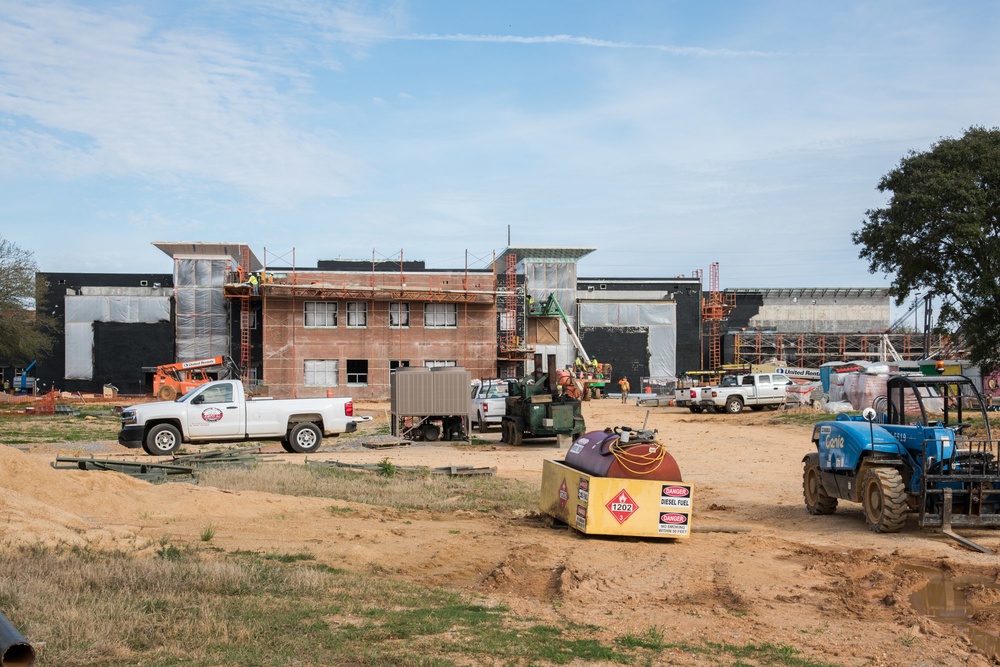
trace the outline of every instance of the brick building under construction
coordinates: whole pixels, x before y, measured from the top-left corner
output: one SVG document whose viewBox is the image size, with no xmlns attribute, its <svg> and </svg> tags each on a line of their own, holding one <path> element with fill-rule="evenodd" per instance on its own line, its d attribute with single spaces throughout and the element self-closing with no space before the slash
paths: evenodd
<svg viewBox="0 0 1000 667">
<path fill-rule="evenodd" d="M 824 361 L 872 358 L 880 351 L 873 345 L 889 327 L 889 297 L 883 289 L 779 289 L 702 291 L 701 275 L 654 278 L 579 278 L 576 263 L 596 248 L 552 247 L 508 247 L 486 268 L 428 269 L 421 261 L 324 260 L 311 267 L 267 265 L 244 244 L 198 243 L 155 243 L 174 262 L 173 274 L 40 274 L 39 306 L 61 317 L 55 354 L 37 364 L 40 386 L 76 391 L 97 391 L 109 383 L 126 393 L 149 391 L 141 367 L 229 354 L 241 367 L 248 382 L 275 396 L 349 395 L 361 399 L 383 399 L 389 395 L 391 370 L 407 366 L 465 366 L 474 377 L 515 377 L 533 371 L 535 354 L 554 355 L 559 368 L 573 363 L 578 342 L 638 388 L 642 376 L 669 376 L 710 367 L 710 363 L 751 363 L 777 359 L 791 365 L 815 366 Z M 909 358 L 922 358 L 924 346 L 892 343 Z M 529 306 L 544 301 L 559 306 L 542 312 Z M 259 286 L 248 285 L 249 275 L 259 276 Z M 705 304 L 732 304 L 719 309 Z"/>
</svg>

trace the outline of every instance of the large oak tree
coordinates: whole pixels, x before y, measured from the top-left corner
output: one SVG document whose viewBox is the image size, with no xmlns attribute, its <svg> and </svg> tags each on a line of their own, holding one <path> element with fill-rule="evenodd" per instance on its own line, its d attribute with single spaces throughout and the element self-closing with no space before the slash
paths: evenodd
<svg viewBox="0 0 1000 667">
<path fill-rule="evenodd" d="M 988 369 L 1000 367 L 1000 128 L 970 127 L 961 138 L 942 139 L 925 152 L 910 152 L 878 183 L 878 190 L 891 195 L 887 207 L 867 211 L 863 227 L 851 235 L 854 243 L 863 247 L 859 257 L 868 260 L 870 271 L 895 275 L 889 291 L 899 306 L 913 293 L 932 294 L 939 302 L 938 328 L 961 334 L 972 360 Z"/>
<path fill-rule="evenodd" d="M 0 364 L 25 366 L 35 359 L 51 351 L 52 339 L 42 332 L 32 308 L 36 293 L 35 275 L 37 268 L 32 254 L 0 236 Z"/>
</svg>

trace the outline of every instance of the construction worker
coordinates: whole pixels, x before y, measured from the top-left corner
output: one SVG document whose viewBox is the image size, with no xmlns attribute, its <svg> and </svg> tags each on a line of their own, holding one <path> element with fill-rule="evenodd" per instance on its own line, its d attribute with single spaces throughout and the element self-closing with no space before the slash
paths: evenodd
<svg viewBox="0 0 1000 667">
<path fill-rule="evenodd" d="M 622 402 L 623 404 L 627 403 L 630 389 L 630 385 L 627 377 L 622 377 L 618 383 L 620 385 Z"/>
<path fill-rule="evenodd" d="M 251 273 L 247 281 L 251 288 L 252 295 L 258 295 L 258 287 L 259 281 L 256 274 Z"/>
</svg>

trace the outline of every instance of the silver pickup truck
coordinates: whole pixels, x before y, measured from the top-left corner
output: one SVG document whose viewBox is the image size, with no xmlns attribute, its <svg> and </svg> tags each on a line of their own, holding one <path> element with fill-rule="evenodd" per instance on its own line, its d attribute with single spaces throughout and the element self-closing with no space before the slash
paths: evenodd
<svg viewBox="0 0 1000 667">
<path fill-rule="evenodd" d="M 169 455 L 178 449 L 182 443 L 208 443 L 271 440 L 280 440 L 286 452 L 309 453 L 319 450 L 324 436 L 332 436 L 355 431 L 357 427 L 351 398 L 311 398 L 295 399 L 247 398 L 241 381 L 221 380 L 202 385 L 174 400 L 140 404 L 122 410 L 118 442 L 125 447 L 142 449 L 152 455 Z"/>
<path fill-rule="evenodd" d="M 752 374 L 738 377 L 738 385 L 726 387 L 722 386 L 702 388 L 700 404 L 706 410 L 713 409 L 717 412 L 726 412 L 732 414 L 738 414 L 747 406 L 754 410 L 759 410 L 765 407 L 771 410 L 776 410 L 786 403 L 786 386 L 793 384 L 792 380 L 782 374 Z"/>
<path fill-rule="evenodd" d="M 506 400 L 508 393 L 508 385 L 506 380 L 494 379 L 475 381 L 472 386 L 472 421 L 477 424 L 480 433 L 485 433 L 491 424 L 500 425 L 506 412 Z"/>
</svg>

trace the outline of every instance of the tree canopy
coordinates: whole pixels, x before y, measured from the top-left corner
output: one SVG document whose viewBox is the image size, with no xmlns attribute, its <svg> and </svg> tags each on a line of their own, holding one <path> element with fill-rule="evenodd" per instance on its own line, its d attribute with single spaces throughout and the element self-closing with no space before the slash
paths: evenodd
<svg viewBox="0 0 1000 667">
<path fill-rule="evenodd" d="M 863 227 L 851 235 L 854 243 L 863 247 L 859 257 L 868 260 L 870 271 L 895 275 L 889 291 L 899 306 L 913 293 L 931 294 L 941 302 L 937 325 L 947 331 L 961 333 L 972 361 L 990 369 L 1000 366 L 1000 128 L 970 127 L 961 138 L 942 139 L 925 152 L 910 151 L 878 184 L 879 191 L 892 193 L 887 207 L 868 210 Z"/>
<path fill-rule="evenodd" d="M 32 254 L 0 236 L 0 363 L 23 366 L 51 350 L 51 338 L 41 331 L 32 308 L 36 293 L 35 276 L 37 268 Z"/>
</svg>

